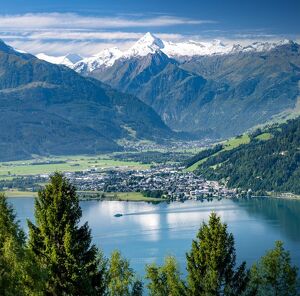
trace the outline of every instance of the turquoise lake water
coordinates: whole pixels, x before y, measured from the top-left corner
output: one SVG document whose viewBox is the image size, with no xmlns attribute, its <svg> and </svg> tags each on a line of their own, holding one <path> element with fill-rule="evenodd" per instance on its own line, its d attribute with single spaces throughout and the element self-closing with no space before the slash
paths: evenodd
<svg viewBox="0 0 300 296">
<path fill-rule="evenodd" d="M 267 249 L 272 248 L 276 240 L 284 240 L 285 248 L 291 252 L 292 262 L 300 267 L 300 201 L 293 200 L 265 199 L 244 200 L 236 201 L 224 199 L 219 201 L 215 200 L 210 202 L 193 201 L 155 204 L 141 202 L 95 201 L 85 201 L 81 203 L 83 213 L 82 222 L 87 221 L 92 229 L 93 241 L 108 256 L 114 248 L 121 250 L 122 254 L 130 260 L 132 266 L 138 273 L 143 274 L 145 264 L 154 262 L 161 263 L 166 255 L 175 255 L 180 264 L 183 274 L 185 269 L 185 254 L 190 248 L 192 240 L 196 235 L 198 229 L 202 222 L 208 220 L 209 214 L 213 211 L 219 214 L 228 225 L 228 229 L 234 234 L 236 245 L 238 262 L 245 260 L 249 265 L 263 255 Z M 33 208 L 34 202 L 33 198 L 10 198 L 9 200 L 14 207 L 21 225 L 27 231 L 26 218 L 33 220 Z M 118 213 L 123 213 L 122 217 L 113 217 Z"/>
</svg>

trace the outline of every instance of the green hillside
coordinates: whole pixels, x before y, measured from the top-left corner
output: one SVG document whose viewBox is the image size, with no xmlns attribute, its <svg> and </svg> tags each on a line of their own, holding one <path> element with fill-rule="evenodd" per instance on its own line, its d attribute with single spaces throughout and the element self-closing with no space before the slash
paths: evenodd
<svg viewBox="0 0 300 296">
<path fill-rule="evenodd" d="M 250 189 L 255 192 L 289 192 L 300 195 L 300 117 L 280 125 L 274 125 L 263 131 L 259 130 L 250 135 L 249 143 L 242 144 L 230 149 L 223 148 L 221 151 L 213 154 L 200 162 L 195 171 L 209 179 L 226 181 L 229 187 L 233 187 L 245 189 Z"/>
</svg>

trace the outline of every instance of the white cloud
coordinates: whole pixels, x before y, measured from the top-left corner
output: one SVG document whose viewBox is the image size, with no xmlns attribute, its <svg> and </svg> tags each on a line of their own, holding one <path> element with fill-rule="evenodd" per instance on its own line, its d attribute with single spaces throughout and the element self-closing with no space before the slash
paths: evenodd
<svg viewBox="0 0 300 296">
<path fill-rule="evenodd" d="M 43 30 L 41 31 L 34 31 L 21 34 L 18 32 L 11 32 L 8 34 L 3 33 L 5 32 L 0 33 L 0 38 L 7 39 L 16 39 L 39 40 L 75 40 L 135 40 L 141 38 L 145 33 L 113 31 L 115 32 L 104 31 L 100 32 L 94 31 L 66 30 L 55 30 L 53 31 Z M 184 38 L 184 36 L 180 34 L 161 34 L 159 33 L 155 35 L 161 38 L 171 40 L 175 40 Z"/>
<path fill-rule="evenodd" d="M 131 46 L 140 38 L 144 35 L 144 33 L 130 32 L 93 32 L 71 31 L 44 31 L 27 32 L 26 34 L 21 34 L 18 32 L 7 34 L 3 32 L 0 32 L 0 38 L 13 47 L 33 54 L 37 54 L 43 52 L 52 55 L 64 55 L 68 53 L 77 53 L 83 56 L 90 56 L 98 53 L 102 50 L 112 47 L 117 47 L 123 50 L 127 49 Z M 165 40 L 170 40 L 175 41 L 184 39 L 184 36 L 179 34 L 166 34 L 154 33 L 156 36 Z"/>
<path fill-rule="evenodd" d="M 66 42 L 61 40 L 55 41 L 31 40 L 23 41 L 25 40 L 11 40 L 6 42 L 11 46 L 17 49 L 25 51 L 32 54 L 45 53 L 51 55 L 58 56 L 65 55 L 69 53 L 76 53 L 81 55 L 85 57 L 93 55 L 99 53 L 101 50 L 113 47 L 118 47 L 124 50 L 128 48 L 132 45 L 132 41 L 108 42 L 102 42 L 78 41 L 70 41 Z"/>
<path fill-rule="evenodd" d="M 29 14 L 17 15 L 0 15 L 0 28 L 9 30 L 13 29 L 26 30 L 58 28 L 67 29 L 102 29 L 125 28 L 143 28 L 160 27 L 180 25 L 192 25 L 214 23 L 214 21 L 208 20 L 201 20 L 193 19 L 162 15 L 151 17 L 135 17 L 131 16 L 113 17 L 107 17 L 87 16 L 70 13 L 27 13 Z"/>
<path fill-rule="evenodd" d="M 299 41 L 299 36 L 278 36 L 270 34 L 266 34 L 264 29 L 252 30 L 238 30 L 226 31 L 213 28 L 206 28 L 195 35 L 187 35 L 168 33 L 161 33 L 162 29 L 166 32 L 169 28 L 171 32 L 183 26 L 210 24 L 217 22 L 210 20 L 201 20 L 156 14 L 149 15 L 137 14 L 126 14 L 110 17 L 92 16 L 82 15 L 71 13 L 29 13 L 21 15 L 0 15 L 0 38 L 15 48 L 35 54 L 42 52 L 51 55 L 64 55 L 68 53 L 77 53 L 85 56 L 89 56 L 95 54 L 104 49 L 116 46 L 123 50 L 129 48 L 135 41 L 143 36 L 145 31 L 150 31 L 159 38 L 170 41 L 194 40 L 208 41 L 214 39 L 219 39 L 227 43 L 250 43 L 251 40 L 275 40 L 287 38 L 293 39 Z"/>
<path fill-rule="evenodd" d="M 166 27 L 192 25 L 199 25 L 207 23 L 214 23 L 210 20 L 201 20 L 156 14 L 149 16 L 140 14 L 132 15 L 121 15 L 109 17 L 93 16 L 81 15 L 73 13 L 30 13 L 21 15 L 0 15 L 0 38 L 14 47 L 35 54 L 41 52 L 54 55 L 61 55 L 71 52 L 75 52 L 87 56 L 97 53 L 101 50 L 113 46 L 117 46 L 122 49 L 127 48 L 145 34 L 137 31 L 156 31 L 162 27 Z M 177 40 L 185 37 L 179 34 L 157 34 L 157 36 L 167 40 Z"/>
</svg>

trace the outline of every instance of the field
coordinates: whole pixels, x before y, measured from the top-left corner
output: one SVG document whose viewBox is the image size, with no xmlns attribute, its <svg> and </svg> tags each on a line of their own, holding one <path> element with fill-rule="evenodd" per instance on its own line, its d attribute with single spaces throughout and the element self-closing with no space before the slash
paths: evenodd
<svg viewBox="0 0 300 296">
<path fill-rule="evenodd" d="M 69 172 L 80 171 L 92 168 L 102 169 L 113 168 L 128 168 L 137 169 L 148 168 L 149 166 L 141 163 L 130 161 L 123 161 L 115 160 L 111 159 L 109 155 L 88 156 L 84 155 L 80 155 L 78 156 L 66 156 L 42 158 L 37 158 L 29 160 L 20 161 L 4 162 L 0 162 L 0 179 L 10 180 L 14 177 L 27 175 L 48 174 L 52 173 L 56 171 L 65 172 Z"/>
<path fill-rule="evenodd" d="M 164 199 L 147 197 L 143 196 L 142 193 L 138 192 L 122 192 L 120 193 L 105 193 L 105 194 L 107 197 L 107 199 L 115 199 L 121 201 L 143 201 L 154 202 L 165 201 Z"/>
<path fill-rule="evenodd" d="M 266 133 L 268 132 L 264 133 L 263 133 L 257 136 L 256 139 L 258 139 L 262 141 L 264 141 L 268 140 L 272 138 L 272 134 L 270 133 Z"/>
<path fill-rule="evenodd" d="M 224 144 L 224 151 L 232 150 L 233 149 L 243 144 L 248 144 L 250 142 L 250 138 L 248 134 L 244 134 L 241 136 L 237 136 L 239 137 L 232 138 L 222 144 Z"/>
<path fill-rule="evenodd" d="M 97 191 L 79 191 L 78 193 L 80 197 L 81 200 L 100 199 L 105 200 L 126 201 L 137 201 L 158 202 L 165 201 L 165 199 L 159 198 L 157 198 L 145 197 L 142 193 L 138 192 L 105 192 L 105 193 Z"/>
</svg>

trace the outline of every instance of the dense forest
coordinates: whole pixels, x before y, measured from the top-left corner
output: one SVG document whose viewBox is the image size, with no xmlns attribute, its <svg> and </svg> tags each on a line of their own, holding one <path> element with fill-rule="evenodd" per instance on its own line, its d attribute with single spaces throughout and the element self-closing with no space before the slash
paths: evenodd
<svg viewBox="0 0 300 296">
<path fill-rule="evenodd" d="M 270 127 L 263 131 L 259 130 L 250 135 L 251 140 L 249 144 L 242 145 L 230 150 L 223 150 L 219 153 L 214 154 L 199 165 L 196 171 L 209 179 L 226 181 L 228 186 L 245 189 L 250 189 L 255 192 L 289 192 L 300 195 L 300 117 L 280 125 Z"/>
<path fill-rule="evenodd" d="M 0 295 L 6 296 L 45 295 L 61 296 L 92 295 L 123 296 L 140 296 L 145 294 L 153 296 L 262 296 L 274 295 L 295 296 L 299 293 L 298 278 L 298 270 L 291 262 L 289 252 L 284 249 L 282 242 L 276 242 L 274 249 L 270 250 L 256 263 L 249 270 L 244 262 L 237 266 L 234 236 L 228 231 L 227 227 L 215 213 L 211 214 L 208 223 L 203 222 L 189 252 L 186 255 L 187 278 L 184 280 L 175 257 L 167 257 L 163 265 L 159 266 L 153 263 L 146 266 L 145 283 L 132 269 L 128 260 L 123 258 L 119 251 L 114 251 L 108 259 L 103 254 L 92 242 L 91 232 L 88 223 L 79 223 L 82 215 L 77 192 L 70 182 L 60 174 L 56 173 L 51 177 L 50 184 L 40 191 L 38 197 L 35 201 L 35 222 L 28 221 L 29 230 L 28 238 L 19 226 L 14 211 L 3 194 L 0 194 Z"/>
</svg>

